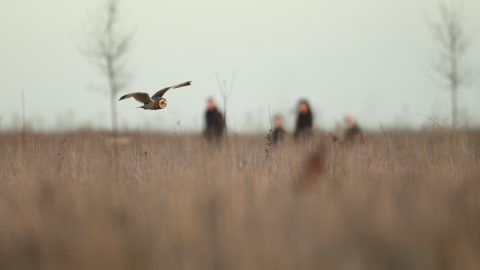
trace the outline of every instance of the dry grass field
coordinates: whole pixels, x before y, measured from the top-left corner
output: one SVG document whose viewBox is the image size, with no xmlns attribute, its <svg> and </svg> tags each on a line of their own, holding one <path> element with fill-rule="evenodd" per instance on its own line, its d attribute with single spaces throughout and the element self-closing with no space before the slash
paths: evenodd
<svg viewBox="0 0 480 270">
<path fill-rule="evenodd" d="M 287 139 L 285 143 L 269 150 L 269 157 L 265 159 L 265 136 L 230 136 L 229 147 L 209 145 L 197 135 L 171 135 L 133 132 L 119 135 L 116 152 L 107 133 L 87 131 L 63 134 L 0 134 L 0 269 L 276 269 L 480 269 L 480 131 L 436 132 L 432 133 L 390 131 L 370 134 L 364 142 L 349 146 L 332 143 L 327 135 L 319 135 L 304 143 L 296 144 Z"/>
</svg>

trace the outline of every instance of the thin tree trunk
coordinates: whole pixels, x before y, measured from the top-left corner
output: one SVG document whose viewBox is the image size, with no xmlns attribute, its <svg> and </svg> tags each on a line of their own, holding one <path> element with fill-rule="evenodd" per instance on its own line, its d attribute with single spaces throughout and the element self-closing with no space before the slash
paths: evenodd
<svg viewBox="0 0 480 270">
<path fill-rule="evenodd" d="M 452 110 L 452 128 L 456 130 L 457 122 L 457 101 L 458 79 L 458 72 L 457 59 L 456 40 L 457 39 L 453 38 L 451 50 L 452 57 L 451 60 L 451 88 Z"/>
<path fill-rule="evenodd" d="M 457 123 L 457 88 L 458 88 L 456 84 L 454 83 L 452 83 L 451 95 L 452 105 L 452 126 L 455 130 Z"/>
<path fill-rule="evenodd" d="M 111 97 L 111 114 L 112 128 L 114 136 L 116 136 L 117 130 L 117 117 L 116 102 L 115 95 L 112 94 Z"/>
<path fill-rule="evenodd" d="M 228 139 L 227 124 L 226 120 L 227 118 L 227 111 L 226 100 L 224 97 L 224 128 L 225 138 L 227 154 L 229 154 L 229 143 Z"/>
<path fill-rule="evenodd" d="M 111 113 L 112 129 L 114 136 L 116 136 L 117 128 L 117 118 L 116 103 L 115 96 L 116 98 L 117 89 L 115 79 L 116 76 L 115 71 L 113 67 L 113 57 L 108 56 L 107 61 L 108 74 L 110 91 L 111 97 L 110 95 L 111 103 Z"/>
</svg>

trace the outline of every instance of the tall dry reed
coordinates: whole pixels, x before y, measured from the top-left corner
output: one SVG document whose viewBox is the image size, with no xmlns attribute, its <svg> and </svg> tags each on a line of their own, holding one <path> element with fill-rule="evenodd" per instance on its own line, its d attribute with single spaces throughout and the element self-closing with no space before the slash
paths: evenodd
<svg viewBox="0 0 480 270">
<path fill-rule="evenodd" d="M 318 135 L 303 143 L 295 143 L 288 139 L 282 144 L 269 150 L 269 158 L 265 160 L 263 136 L 232 136 L 228 154 L 224 145 L 210 145 L 195 135 L 179 136 L 143 133 L 126 133 L 114 144 L 107 133 L 85 131 L 65 134 L 27 134 L 24 142 L 19 134 L 0 134 L 0 269 L 480 269 L 480 131 L 465 131 L 448 134 L 436 133 L 390 132 L 369 135 L 365 142 L 349 146 L 330 143 L 328 136 Z M 308 185 L 297 188 L 308 177 Z"/>
</svg>

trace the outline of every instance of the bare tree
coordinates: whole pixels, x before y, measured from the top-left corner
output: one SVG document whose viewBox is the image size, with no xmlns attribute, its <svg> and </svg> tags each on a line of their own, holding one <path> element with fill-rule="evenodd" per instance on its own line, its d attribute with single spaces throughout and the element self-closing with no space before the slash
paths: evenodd
<svg viewBox="0 0 480 270">
<path fill-rule="evenodd" d="M 117 93 L 126 88 L 128 75 L 125 69 L 126 63 L 126 57 L 131 48 L 133 36 L 123 31 L 119 30 L 118 0 L 108 0 L 95 20 L 91 22 L 91 28 L 88 33 L 86 47 L 83 52 L 86 56 L 94 61 L 103 75 L 107 78 L 109 89 L 108 93 L 110 98 L 111 106 L 111 118 L 113 131 L 116 135 L 117 127 L 117 116 L 116 101 Z"/>
<path fill-rule="evenodd" d="M 231 79 L 230 87 L 228 89 L 226 81 L 224 79 L 223 84 L 222 84 L 220 79 L 218 73 L 214 73 L 216 74 L 217 81 L 219 85 L 219 89 L 223 99 L 224 107 L 224 132 L 225 134 L 227 151 L 229 150 L 228 145 L 228 141 L 227 124 L 226 119 L 227 121 L 227 102 L 229 98 L 233 88 L 233 85 L 235 77 L 235 69 L 232 74 L 232 81 Z"/>
<path fill-rule="evenodd" d="M 458 90 L 469 83 L 473 78 L 475 74 L 472 66 L 467 63 L 465 58 L 471 46 L 471 33 L 467 33 L 465 29 L 465 22 L 461 8 L 457 6 L 448 6 L 441 2 L 438 7 L 439 9 L 439 21 L 427 20 L 433 35 L 434 41 L 436 45 L 435 55 L 432 64 L 433 71 L 440 77 L 442 81 L 447 83 L 451 94 L 452 125 L 454 129 L 457 125 L 458 117 L 457 100 Z"/>
</svg>

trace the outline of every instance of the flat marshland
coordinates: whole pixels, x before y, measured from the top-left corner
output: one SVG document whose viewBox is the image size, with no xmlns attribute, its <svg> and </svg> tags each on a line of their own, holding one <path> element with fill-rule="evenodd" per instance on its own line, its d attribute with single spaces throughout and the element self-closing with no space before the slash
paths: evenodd
<svg viewBox="0 0 480 270">
<path fill-rule="evenodd" d="M 277 147 L 270 147 L 268 159 L 264 151 L 266 140 L 263 135 L 230 135 L 228 149 L 223 141 L 219 146 L 207 144 L 199 135 L 173 135 L 137 132 L 121 134 L 114 146 L 108 133 L 89 131 L 55 134 L 0 134 L 0 269 L 480 269 L 480 131 L 468 130 L 453 132 L 414 132 L 388 131 L 368 134 L 366 141 L 349 146 L 332 142 L 328 136 L 320 134 L 303 143 L 293 143 L 290 138 Z"/>
</svg>

